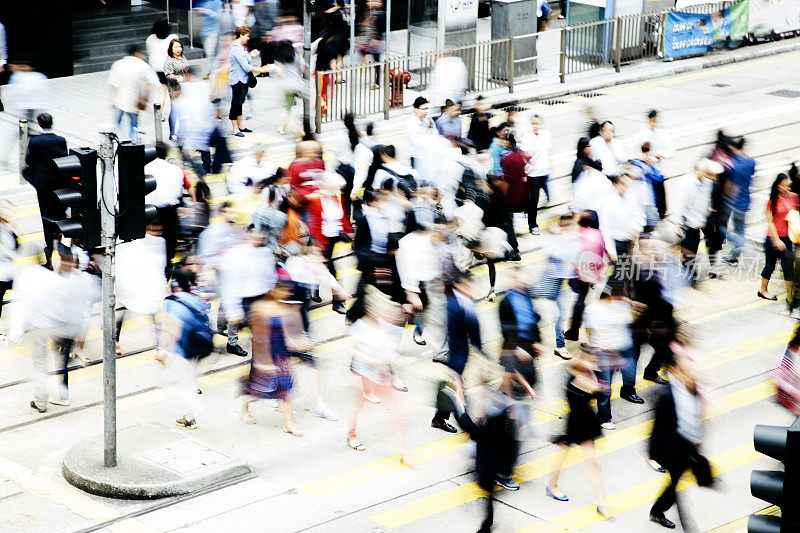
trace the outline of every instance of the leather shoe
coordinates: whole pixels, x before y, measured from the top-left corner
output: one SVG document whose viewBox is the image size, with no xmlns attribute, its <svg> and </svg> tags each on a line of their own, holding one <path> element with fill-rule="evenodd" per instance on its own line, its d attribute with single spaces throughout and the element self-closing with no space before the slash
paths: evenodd
<svg viewBox="0 0 800 533">
<path fill-rule="evenodd" d="M 650 515 L 650 521 L 656 522 L 663 527 L 670 529 L 675 529 L 676 527 L 675 523 L 666 518 L 664 515 L 658 516 Z"/>
<path fill-rule="evenodd" d="M 663 385 L 664 384 L 668 384 L 669 382 L 668 381 L 657 374 L 653 375 L 649 375 L 645 374 L 643 377 L 644 380 L 651 381 L 657 384 Z"/>
<path fill-rule="evenodd" d="M 234 345 L 230 344 L 227 344 L 227 353 L 236 355 L 240 357 L 247 357 L 248 353 L 238 344 Z"/>
<path fill-rule="evenodd" d="M 332 309 L 337 313 L 342 314 L 346 314 L 347 311 L 344 305 L 341 301 L 334 301 L 332 304 Z"/>
<path fill-rule="evenodd" d="M 570 329 L 571 330 L 567 330 L 564 334 L 564 338 L 567 340 L 573 341 L 577 341 L 579 338 L 579 331 L 574 330 Z"/>
<path fill-rule="evenodd" d="M 451 425 L 446 421 L 440 421 L 434 418 L 431 423 L 431 427 L 445 431 L 451 433 L 457 433 L 457 429 Z"/>
<path fill-rule="evenodd" d="M 621 395 L 621 399 L 622 398 L 627 401 L 636 404 L 644 404 L 644 400 L 635 392 L 633 392 L 625 395 Z"/>
</svg>

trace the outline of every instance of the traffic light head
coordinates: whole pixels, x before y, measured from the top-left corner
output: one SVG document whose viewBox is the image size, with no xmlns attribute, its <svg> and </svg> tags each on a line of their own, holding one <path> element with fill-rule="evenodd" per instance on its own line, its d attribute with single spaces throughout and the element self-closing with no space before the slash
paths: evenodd
<svg viewBox="0 0 800 533">
<path fill-rule="evenodd" d="M 51 226 L 53 235 L 62 235 L 72 239 L 75 244 L 88 251 L 100 245 L 99 214 L 97 199 L 97 151 L 89 148 L 70 149 L 70 155 L 54 159 L 53 164 L 57 174 L 57 180 L 61 187 L 54 191 L 59 210 L 64 216 L 44 217 L 44 223 Z"/>
<path fill-rule="evenodd" d="M 154 147 L 134 144 L 129 141 L 123 141 L 119 145 L 117 153 L 119 190 L 119 208 L 117 216 L 117 231 L 119 238 L 123 241 L 128 241 L 144 238 L 146 225 L 155 218 L 156 210 L 154 206 L 145 204 L 145 196 L 156 188 L 156 179 L 152 176 L 146 176 L 144 170 L 145 165 L 156 158 L 156 152 Z"/>
<path fill-rule="evenodd" d="M 800 509 L 797 504 L 800 500 L 800 417 L 789 427 L 755 425 L 753 440 L 755 449 L 760 452 L 784 463 L 784 471 L 775 471 L 753 470 L 750 481 L 751 495 L 780 507 L 781 511 L 780 516 L 751 514 L 748 521 L 748 533 L 784 533 L 800 531 Z"/>
</svg>

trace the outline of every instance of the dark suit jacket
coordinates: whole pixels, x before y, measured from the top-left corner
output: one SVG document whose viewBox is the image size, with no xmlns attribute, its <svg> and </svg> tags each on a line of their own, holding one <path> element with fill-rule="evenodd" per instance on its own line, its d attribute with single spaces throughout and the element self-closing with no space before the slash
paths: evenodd
<svg viewBox="0 0 800 533">
<path fill-rule="evenodd" d="M 64 137 L 49 132 L 32 137 L 29 142 L 26 158 L 27 167 L 22 175 L 37 191 L 42 190 L 52 191 L 60 187 L 55 182 L 58 176 L 52 164 L 52 159 L 68 155 L 67 143 Z"/>
<path fill-rule="evenodd" d="M 482 349 L 479 325 L 476 314 L 467 312 L 454 294 L 447 295 L 447 321 L 448 347 L 449 351 L 447 365 L 461 375 L 467 362 L 470 344 L 474 345 L 477 349 Z"/>
</svg>

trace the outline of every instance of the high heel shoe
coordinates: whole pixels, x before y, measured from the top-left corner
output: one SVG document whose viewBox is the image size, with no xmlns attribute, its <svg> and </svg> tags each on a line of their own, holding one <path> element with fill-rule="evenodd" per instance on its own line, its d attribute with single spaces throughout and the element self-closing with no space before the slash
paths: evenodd
<svg viewBox="0 0 800 533">
<path fill-rule="evenodd" d="M 284 426 L 283 431 L 284 429 L 284 432 L 292 435 L 299 438 L 303 437 L 303 433 L 294 427 L 290 427 Z"/>
<path fill-rule="evenodd" d="M 604 517 L 606 519 L 611 519 L 614 517 L 612 516 L 610 508 L 606 505 L 598 505 L 596 508 L 596 512 L 600 515 Z"/>
</svg>

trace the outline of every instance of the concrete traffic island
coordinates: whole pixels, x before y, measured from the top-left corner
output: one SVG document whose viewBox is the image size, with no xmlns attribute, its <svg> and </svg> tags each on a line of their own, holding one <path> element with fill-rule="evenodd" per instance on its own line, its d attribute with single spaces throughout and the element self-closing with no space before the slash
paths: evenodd
<svg viewBox="0 0 800 533">
<path fill-rule="evenodd" d="M 248 465 L 242 461 L 229 456 L 200 441 L 194 439 L 184 431 L 153 423 L 122 428 L 117 435 L 117 466 L 113 468 L 104 467 L 103 434 L 79 442 L 66 453 L 62 469 L 63 475 L 70 484 L 91 494 L 118 499 L 153 499 L 190 493 L 247 476 L 251 471 Z"/>
</svg>

